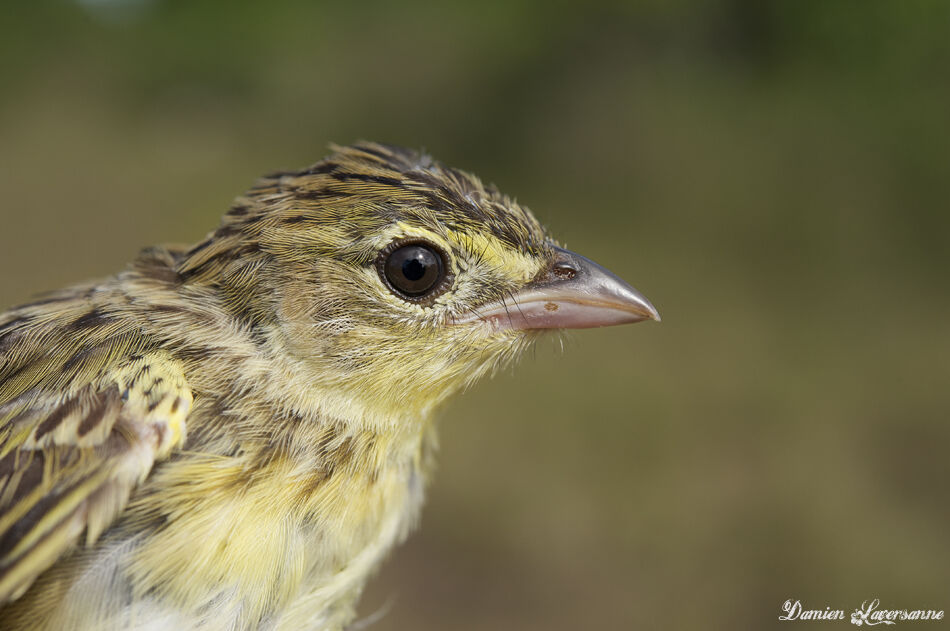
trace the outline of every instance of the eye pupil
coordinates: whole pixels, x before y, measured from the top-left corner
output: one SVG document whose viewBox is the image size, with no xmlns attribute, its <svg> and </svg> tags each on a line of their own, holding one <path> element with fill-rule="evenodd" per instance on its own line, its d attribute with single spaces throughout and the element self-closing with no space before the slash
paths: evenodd
<svg viewBox="0 0 950 631">
<path fill-rule="evenodd" d="M 402 268 L 403 275 L 410 281 L 417 281 L 423 278 L 427 270 L 427 266 L 417 258 L 413 258 L 405 261 Z"/>
<path fill-rule="evenodd" d="M 440 250 L 425 243 L 411 243 L 399 246 L 392 246 L 380 255 L 380 270 L 388 284 L 397 294 L 407 298 L 417 299 L 424 298 L 442 286 L 445 278 L 445 263 Z"/>
</svg>

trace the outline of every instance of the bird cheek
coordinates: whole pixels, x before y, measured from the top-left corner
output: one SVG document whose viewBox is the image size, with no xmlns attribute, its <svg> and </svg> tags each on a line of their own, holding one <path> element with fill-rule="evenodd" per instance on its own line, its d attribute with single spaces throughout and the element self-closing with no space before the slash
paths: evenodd
<svg viewBox="0 0 950 631">
<path fill-rule="evenodd" d="M 299 322 L 309 319 L 312 306 L 310 301 L 305 299 L 305 295 L 299 291 L 300 287 L 296 287 L 291 291 L 285 292 L 279 303 L 280 314 L 283 321 Z"/>
</svg>

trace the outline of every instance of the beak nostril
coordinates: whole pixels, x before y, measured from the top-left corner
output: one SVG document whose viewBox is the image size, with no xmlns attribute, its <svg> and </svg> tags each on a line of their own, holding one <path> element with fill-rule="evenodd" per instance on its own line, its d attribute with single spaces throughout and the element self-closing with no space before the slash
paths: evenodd
<svg viewBox="0 0 950 631">
<path fill-rule="evenodd" d="M 554 276 L 561 280 L 570 280 L 576 277 L 577 270 L 570 266 L 565 264 L 558 264 L 553 267 L 552 272 Z"/>
</svg>

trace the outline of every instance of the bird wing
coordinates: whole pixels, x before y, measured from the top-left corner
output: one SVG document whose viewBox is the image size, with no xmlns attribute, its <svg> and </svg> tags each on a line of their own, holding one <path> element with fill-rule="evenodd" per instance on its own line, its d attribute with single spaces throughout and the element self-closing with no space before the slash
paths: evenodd
<svg viewBox="0 0 950 631">
<path fill-rule="evenodd" d="M 155 462 L 168 456 L 172 448 L 182 444 L 185 436 L 185 420 L 193 401 L 180 364 L 165 352 L 130 352 L 129 343 L 112 344 L 78 350 L 73 354 L 36 354 L 26 362 L 0 352 L 0 604 L 16 599 L 85 532 L 85 543 L 90 546 L 123 510 L 134 487 L 145 479 Z"/>
</svg>

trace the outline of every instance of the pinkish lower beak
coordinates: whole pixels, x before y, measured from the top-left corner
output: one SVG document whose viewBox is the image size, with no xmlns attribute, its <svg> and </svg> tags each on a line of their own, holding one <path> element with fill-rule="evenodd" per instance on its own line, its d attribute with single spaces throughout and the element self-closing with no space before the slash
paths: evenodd
<svg viewBox="0 0 950 631">
<path fill-rule="evenodd" d="M 649 319 L 660 322 L 660 317 L 654 306 L 634 288 L 605 268 L 582 256 L 562 248 L 555 248 L 555 260 L 548 271 L 505 300 L 485 305 L 455 318 L 454 324 L 462 324 L 480 321 L 490 324 L 494 330 L 522 330 L 588 328 L 638 322 Z"/>
</svg>

